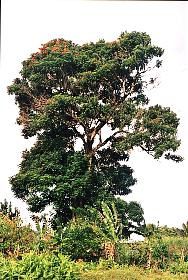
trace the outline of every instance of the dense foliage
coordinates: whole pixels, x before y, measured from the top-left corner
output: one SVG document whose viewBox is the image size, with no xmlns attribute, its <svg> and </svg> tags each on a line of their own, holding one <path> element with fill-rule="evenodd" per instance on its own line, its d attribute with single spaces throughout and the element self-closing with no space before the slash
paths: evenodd
<svg viewBox="0 0 188 280">
<path fill-rule="evenodd" d="M 0 257 L 0 279 L 6 280 L 15 279 L 25 279 L 29 280 L 36 279 L 61 280 L 59 279 L 66 280 L 76 280 L 80 279 L 75 264 L 71 262 L 68 258 L 61 255 L 43 254 L 38 255 L 33 253 L 31 253 L 23 256 L 22 260 L 16 262 L 15 260 L 6 260 Z"/>
<path fill-rule="evenodd" d="M 155 77 L 148 74 L 161 66 L 162 48 L 152 45 L 150 36 L 145 33 L 135 32 L 128 33 L 124 32 L 116 41 L 108 42 L 101 40 L 95 43 L 79 45 L 63 39 L 53 40 L 43 45 L 38 52 L 31 55 L 29 59 L 25 60 L 21 71 L 21 77 L 15 79 L 12 85 L 8 87 L 9 94 L 13 94 L 19 107 L 19 116 L 17 120 L 22 127 L 22 132 L 25 138 L 36 136 L 36 142 L 30 151 L 24 151 L 19 172 L 14 176 L 10 180 L 14 194 L 28 203 L 30 211 L 37 212 L 44 210 L 46 206 L 51 205 L 55 211 L 54 225 L 65 223 L 73 217 L 73 209 L 89 206 L 98 208 L 102 201 L 113 201 L 116 195 L 128 195 L 136 181 L 133 177 L 133 170 L 127 164 L 130 154 L 134 147 L 138 147 L 156 158 L 163 157 L 177 161 L 182 159 L 172 153 L 178 149 L 180 142 L 176 137 L 179 120 L 174 112 L 159 105 L 149 107 L 149 98 L 144 91 L 148 85 L 154 83 Z M 128 223 L 124 229 L 129 232 Z M 133 209 L 138 207 L 132 204 Z"/>
<path fill-rule="evenodd" d="M 28 226 L 24 226 L 18 217 L 11 219 L 8 215 L 1 214 L 0 219 L 0 236 L 1 240 L 0 253 L 0 279 L 6 280 L 13 279 L 64 279 L 68 280 L 79 279 L 124 279 L 126 274 L 126 279 L 187 279 L 188 271 L 188 239 L 185 235 L 181 235 L 184 226 L 180 229 L 176 229 L 176 235 L 171 236 L 171 232 L 175 232 L 175 228 L 161 227 L 157 227 L 153 225 L 149 225 L 145 227 L 150 229 L 150 235 L 141 242 L 128 242 L 119 235 L 120 224 L 115 207 L 103 203 L 102 208 L 102 216 L 98 216 L 95 209 L 90 209 L 90 214 L 84 218 L 77 215 L 66 227 L 53 231 L 44 224 L 39 225 L 40 220 L 35 217 L 36 225 L 35 231 Z M 113 249 L 112 254 L 109 254 L 109 249 Z M 153 233 L 151 233 L 153 227 Z"/>
<path fill-rule="evenodd" d="M 0 251 L 6 255 L 18 255 L 22 253 L 23 252 L 27 252 L 32 249 L 33 249 L 36 243 L 36 238 L 35 234 L 32 229 L 28 226 L 21 226 L 20 221 L 19 219 L 11 220 L 5 215 L 1 214 L 0 215 Z"/>
</svg>

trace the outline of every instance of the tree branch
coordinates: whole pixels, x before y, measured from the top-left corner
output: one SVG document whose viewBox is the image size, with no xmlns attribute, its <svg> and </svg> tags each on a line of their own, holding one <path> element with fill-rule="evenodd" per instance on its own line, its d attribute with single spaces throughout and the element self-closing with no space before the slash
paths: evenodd
<svg viewBox="0 0 188 280">
<path fill-rule="evenodd" d="M 73 119 L 71 120 L 76 122 L 75 123 L 79 125 L 79 124 L 85 129 L 86 128 L 82 121 L 81 122 L 79 118 L 75 116 L 76 115 L 72 113 L 75 111 L 72 110 L 71 112 L 67 112 L 66 110 L 65 114 L 69 117 Z"/>
<path fill-rule="evenodd" d="M 149 154 L 150 152 L 152 152 L 152 150 L 151 150 L 148 148 L 149 149 L 144 148 L 141 144 L 140 147 L 141 149 Z M 151 155 L 152 154 L 150 154 L 150 155 Z"/>
<path fill-rule="evenodd" d="M 83 134 L 82 134 L 76 129 L 77 128 L 73 126 L 72 128 L 74 132 L 83 142 L 85 145 L 86 142 Z"/>
<path fill-rule="evenodd" d="M 93 150 L 93 152 L 95 152 L 99 149 L 105 145 L 114 138 L 115 138 L 116 135 L 120 133 L 127 133 L 127 131 L 126 131 L 120 130 L 122 131 L 117 131 L 113 134 L 107 138 L 102 142 L 99 143 Z"/>
<path fill-rule="evenodd" d="M 106 121 L 102 120 L 98 125 L 96 128 L 94 128 L 91 134 L 90 138 L 92 141 L 95 137 L 106 123 Z"/>
</svg>

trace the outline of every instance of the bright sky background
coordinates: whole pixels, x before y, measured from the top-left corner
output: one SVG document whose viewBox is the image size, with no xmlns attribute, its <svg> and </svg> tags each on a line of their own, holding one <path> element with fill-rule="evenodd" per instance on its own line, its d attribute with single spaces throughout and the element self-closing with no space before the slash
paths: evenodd
<svg viewBox="0 0 188 280">
<path fill-rule="evenodd" d="M 9 177 L 17 173 L 22 151 L 31 144 L 21 136 L 20 127 L 15 123 L 18 112 L 13 98 L 7 95 L 6 88 L 18 74 L 21 69 L 21 62 L 38 49 L 41 44 L 56 38 L 63 38 L 79 43 L 94 41 L 103 38 L 107 41 L 115 40 L 123 30 L 147 32 L 151 37 L 153 43 L 165 49 L 163 60 L 163 66 L 159 71 L 160 85 L 150 92 L 151 104 L 159 103 L 164 106 L 169 106 L 177 113 L 181 120 L 181 124 L 179 128 L 179 136 L 183 141 L 179 152 L 185 158 L 184 162 L 178 164 L 162 159 L 156 161 L 143 152 L 134 151 L 129 163 L 133 168 L 138 182 L 133 188 L 133 193 L 125 198 L 128 200 L 136 200 L 140 202 L 145 212 L 146 223 L 155 223 L 159 221 L 161 225 L 176 226 L 181 227 L 182 223 L 188 220 L 188 186 L 187 182 L 188 168 L 188 139 L 187 126 L 188 115 L 187 102 L 188 88 L 187 84 L 188 76 L 188 2 L 178 1 L 90 1 L 34 0 L 2 0 L 2 9 L 1 63 L 0 102 L 1 106 L 0 113 L 0 126 L 1 130 L 0 145 L 0 201 L 3 201 L 5 197 L 21 210 L 22 215 L 25 220 L 29 215 L 26 210 L 26 205 L 17 199 L 13 198 L 8 181 Z"/>
</svg>

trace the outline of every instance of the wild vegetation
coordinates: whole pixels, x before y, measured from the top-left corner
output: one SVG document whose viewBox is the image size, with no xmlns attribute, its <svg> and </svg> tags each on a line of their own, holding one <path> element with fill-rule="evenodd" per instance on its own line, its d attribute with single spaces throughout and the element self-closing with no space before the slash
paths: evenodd
<svg viewBox="0 0 188 280">
<path fill-rule="evenodd" d="M 85 219 L 78 217 L 70 221 L 66 227 L 55 230 L 48 226 L 44 216 L 42 220 L 35 217 L 35 229 L 22 224 L 19 214 L 14 216 L 10 206 L 8 212 L 5 211 L 4 205 L 8 206 L 8 202 L 3 204 L 4 214 L 1 210 L 0 219 L 0 279 L 83 279 L 149 279 L 188 279 L 188 237 L 184 223 L 182 229 L 176 228 L 161 227 L 153 225 L 146 225 L 143 231 L 144 241 L 127 242 L 127 239 L 122 239 L 120 232 L 120 224 L 112 214 L 109 207 L 101 219 L 98 217 L 93 220 Z"/>
<path fill-rule="evenodd" d="M 18 123 L 22 129 L 22 133 L 25 138 L 35 137 L 36 141 L 32 148 L 23 152 L 18 173 L 10 178 L 13 194 L 27 203 L 35 224 L 35 228 L 22 224 L 18 209 L 13 210 L 11 204 L 6 201 L 1 203 L 0 216 L 0 279 L 140 279 L 186 279 L 188 272 L 188 250 L 187 223 L 183 224 L 182 229 L 146 225 L 142 206 L 135 201 L 127 202 L 121 198 L 130 193 L 136 182 L 132 168 L 127 164 L 133 148 L 138 148 L 157 159 L 162 157 L 178 162 L 183 158 L 176 154 L 181 141 L 177 138 L 179 120 L 176 114 L 168 108 L 159 105 L 149 106 L 149 88 L 155 86 L 156 72 L 161 66 L 163 50 L 159 47 L 152 45 L 150 35 L 139 32 L 123 32 L 115 42 L 100 41 L 81 45 L 62 39 L 56 39 L 42 45 L 40 49 L 23 62 L 20 74 L 8 88 L 8 93 L 14 96 L 19 109 Z M 144 241 L 128 243 L 132 232 L 145 237 Z M 42 214 L 48 205 L 52 210 L 53 215 Z"/>
</svg>

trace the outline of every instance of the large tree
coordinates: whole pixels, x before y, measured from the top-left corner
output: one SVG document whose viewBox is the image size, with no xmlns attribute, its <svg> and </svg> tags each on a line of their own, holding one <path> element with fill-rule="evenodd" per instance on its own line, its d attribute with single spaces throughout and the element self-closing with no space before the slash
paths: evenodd
<svg viewBox="0 0 188 280">
<path fill-rule="evenodd" d="M 22 126 L 22 132 L 25 138 L 36 136 L 36 143 L 30 150 L 24 152 L 18 174 L 13 176 L 10 180 L 14 194 L 28 203 L 31 211 L 37 212 L 43 210 L 47 205 L 51 205 L 56 213 L 56 217 L 63 221 L 69 220 L 72 216 L 72 209 L 89 205 L 95 207 L 100 201 L 113 199 L 117 195 L 128 195 L 131 191 L 130 187 L 134 185 L 136 181 L 133 177 L 133 170 L 126 165 L 133 147 L 139 147 L 157 159 L 163 156 L 176 161 L 181 159 L 177 156 L 170 153 L 176 151 L 180 144 L 176 137 L 179 120 L 174 112 L 159 105 L 148 107 L 149 99 L 145 92 L 146 87 L 155 81 L 154 77 L 147 74 L 160 67 L 163 50 L 151 44 L 150 36 L 145 33 L 134 32 L 128 33 L 124 31 L 116 41 L 108 42 L 101 40 L 95 43 L 79 45 L 63 39 L 55 39 L 42 46 L 37 53 L 32 54 L 30 58 L 24 61 L 20 78 L 16 78 L 12 85 L 8 87 L 9 94 L 14 94 L 16 103 L 19 107 L 18 124 Z"/>
</svg>

